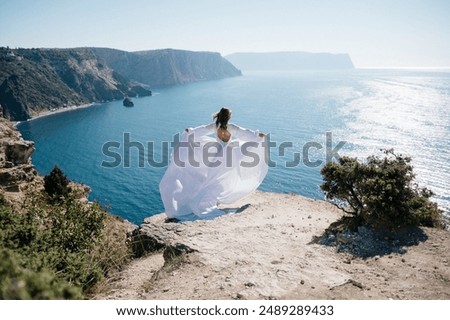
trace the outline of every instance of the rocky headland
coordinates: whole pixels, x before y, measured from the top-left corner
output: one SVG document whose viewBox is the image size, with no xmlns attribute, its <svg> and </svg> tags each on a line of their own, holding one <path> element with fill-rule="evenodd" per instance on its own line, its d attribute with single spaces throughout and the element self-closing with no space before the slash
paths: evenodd
<svg viewBox="0 0 450 320">
<path fill-rule="evenodd" d="M 127 97 L 148 96 L 152 94 L 149 88 L 155 86 L 172 85 L 241 75 L 241 72 L 219 54 L 210 52 L 196 52 L 168 49 L 137 52 L 127 52 L 113 49 L 99 48 L 51 49 L 13 49 L 2 47 L 0 51 L 0 116 L 15 121 L 24 121 L 42 113 L 68 107 L 121 99 Z"/>
<path fill-rule="evenodd" d="M 197 52 L 184 50 L 166 49 L 130 52 L 106 48 L 92 48 L 93 52 L 107 63 L 112 68 L 129 79 L 154 87 L 188 83 L 200 81 L 220 79 L 229 77 L 242 76 L 241 72 L 227 60 L 222 57 L 219 53 L 213 52 Z"/>
<path fill-rule="evenodd" d="M 24 121 L 44 111 L 54 110 L 60 108 L 117 99 L 123 99 L 124 95 L 133 96 L 139 96 L 151 95 L 151 91 L 133 83 L 110 68 L 102 61 L 89 48 L 71 49 L 18 49 L 0 48 L 0 100 L 2 117 L 16 121 Z"/>
</svg>

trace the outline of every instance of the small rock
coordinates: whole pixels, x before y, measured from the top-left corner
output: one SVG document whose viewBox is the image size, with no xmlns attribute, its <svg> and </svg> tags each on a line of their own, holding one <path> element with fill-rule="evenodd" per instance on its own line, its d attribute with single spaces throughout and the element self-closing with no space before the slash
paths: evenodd
<svg viewBox="0 0 450 320">
<path fill-rule="evenodd" d="M 245 296 L 241 293 L 237 293 L 236 296 L 236 298 L 240 300 L 244 300 L 245 298 Z"/>
<path fill-rule="evenodd" d="M 340 234 L 337 235 L 337 240 L 338 242 L 343 244 L 347 244 L 351 242 L 351 240 Z"/>
<path fill-rule="evenodd" d="M 352 279 L 351 278 L 348 282 L 357 287 L 361 289 L 365 288 L 364 287 L 361 283 Z"/>
<path fill-rule="evenodd" d="M 9 161 L 5 161 L 4 164 L 4 168 L 10 168 L 14 167 L 14 163 L 13 163 Z"/>
<path fill-rule="evenodd" d="M 302 279 L 300 282 L 301 285 L 304 285 L 305 283 L 304 279 L 303 281 Z"/>
<path fill-rule="evenodd" d="M 406 261 L 403 257 L 401 260 L 403 263 L 406 262 Z"/>
<path fill-rule="evenodd" d="M 254 287 L 255 285 L 255 284 L 251 282 L 248 282 L 244 284 L 244 286 L 249 287 Z"/>
<path fill-rule="evenodd" d="M 306 218 L 311 219 L 312 218 L 311 215 L 307 215 L 309 216 Z"/>
</svg>

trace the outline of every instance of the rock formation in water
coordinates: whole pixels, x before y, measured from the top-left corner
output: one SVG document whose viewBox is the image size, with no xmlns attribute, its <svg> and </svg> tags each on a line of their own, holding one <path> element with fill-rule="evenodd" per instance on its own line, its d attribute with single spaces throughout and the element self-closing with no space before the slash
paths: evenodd
<svg viewBox="0 0 450 320">
<path fill-rule="evenodd" d="M 132 100 L 128 97 L 124 97 L 126 98 L 123 101 L 123 105 L 127 107 L 131 107 L 135 105 L 134 104 Z"/>
<path fill-rule="evenodd" d="M 353 69 L 354 66 L 350 57 L 348 54 L 316 53 L 302 52 L 270 52 L 268 53 L 236 53 L 226 56 L 226 59 L 242 70 L 304 70 L 347 69 Z"/>
<path fill-rule="evenodd" d="M 2 116 L 8 119 L 20 121 L 28 119 L 43 110 L 50 110 L 61 107 L 109 100 L 122 99 L 126 96 L 142 96 L 151 95 L 151 91 L 131 82 L 126 78 L 109 67 L 93 53 L 91 49 L 86 48 L 72 49 L 18 49 L 0 48 L 0 101 L 2 112 Z"/>
<path fill-rule="evenodd" d="M 133 52 L 129 52 L 105 48 L 92 48 L 96 55 L 107 63 L 112 68 L 121 74 L 128 78 L 150 86 L 162 86 L 186 83 L 207 80 L 219 79 L 229 77 L 240 76 L 241 72 L 225 59 L 218 53 L 210 52 L 197 52 L 181 50 L 167 49 L 145 51 Z"/>
</svg>

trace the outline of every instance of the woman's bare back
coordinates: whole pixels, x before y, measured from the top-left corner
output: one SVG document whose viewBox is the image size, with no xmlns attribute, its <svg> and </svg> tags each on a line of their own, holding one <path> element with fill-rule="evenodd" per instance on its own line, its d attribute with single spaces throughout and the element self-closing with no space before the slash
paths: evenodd
<svg viewBox="0 0 450 320">
<path fill-rule="evenodd" d="M 226 143 L 231 139 L 231 134 L 228 130 L 220 128 L 218 128 L 217 131 L 217 137 L 222 141 Z"/>
</svg>

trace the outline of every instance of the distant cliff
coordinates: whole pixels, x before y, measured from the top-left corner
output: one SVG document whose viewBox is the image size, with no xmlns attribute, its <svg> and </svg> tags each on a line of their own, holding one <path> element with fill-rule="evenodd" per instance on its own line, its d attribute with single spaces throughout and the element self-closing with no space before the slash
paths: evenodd
<svg viewBox="0 0 450 320">
<path fill-rule="evenodd" d="M 197 52 L 181 50 L 167 49 L 133 52 L 129 52 L 105 48 L 92 48 L 96 55 L 107 63 L 113 69 L 128 78 L 147 85 L 154 86 L 161 86 L 188 83 L 198 81 L 219 79 L 229 77 L 240 76 L 241 72 L 225 59 L 218 53 L 210 52 Z"/>
<path fill-rule="evenodd" d="M 132 84 L 129 80 L 110 68 L 89 49 L 16 49 L 0 48 L 0 95 L 1 113 L 3 117 L 13 120 L 25 120 L 42 111 L 67 106 L 108 100 L 121 99 L 126 95 L 132 96 L 141 95 L 151 95 L 151 91 L 145 89 L 140 86 Z"/>
<path fill-rule="evenodd" d="M 112 49 L 102 48 L 52 49 L 11 49 L 2 47 L 0 51 L 0 115 L 8 119 L 18 121 L 26 120 L 43 110 L 49 110 L 66 106 L 120 99 L 127 95 L 131 97 L 151 95 L 151 91 L 147 90 L 145 86 L 161 86 L 179 84 L 205 80 L 212 80 L 241 75 L 240 71 L 218 53 L 208 52 L 196 52 L 170 49 L 134 52 L 129 52 Z"/>
<path fill-rule="evenodd" d="M 226 59 L 238 68 L 244 70 L 298 70 L 313 69 L 317 70 L 330 69 L 353 69 L 354 66 L 350 57 L 348 54 L 314 53 L 302 52 L 271 52 L 267 53 L 236 53 L 226 56 Z"/>
</svg>

